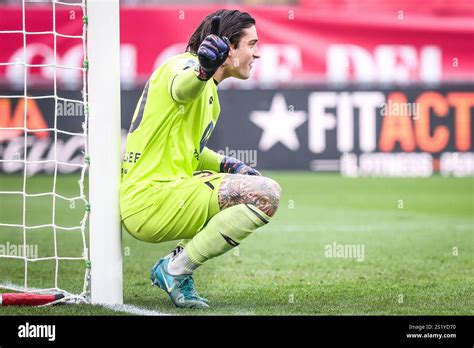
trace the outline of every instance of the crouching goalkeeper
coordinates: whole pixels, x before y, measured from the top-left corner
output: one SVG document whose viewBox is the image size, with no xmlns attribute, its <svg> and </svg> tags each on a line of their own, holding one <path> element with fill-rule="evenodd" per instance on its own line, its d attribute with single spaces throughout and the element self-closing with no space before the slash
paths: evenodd
<svg viewBox="0 0 474 348">
<path fill-rule="evenodd" d="M 126 144 L 126 151 L 122 166 L 122 178 L 120 192 L 121 217 L 124 225 L 131 235 L 145 242 L 156 243 L 174 240 L 181 240 L 174 251 L 157 261 L 151 271 L 151 282 L 167 292 L 174 304 L 179 307 L 196 308 L 209 308 L 208 301 L 200 296 L 196 291 L 192 275 L 197 268 L 209 259 L 223 254 L 238 245 L 256 229 L 268 223 L 276 211 L 279 203 L 281 188 L 274 180 L 261 176 L 257 170 L 234 158 L 220 155 L 205 146 L 218 120 L 220 110 L 217 85 L 227 78 L 248 79 L 254 61 L 260 57 L 257 45 L 258 39 L 254 19 L 247 13 L 234 10 L 219 10 L 204 19 L 191 37 L 185 53 L 172 57 L 155 70 L 145 87 L 134 114 Z"/>
</svg>

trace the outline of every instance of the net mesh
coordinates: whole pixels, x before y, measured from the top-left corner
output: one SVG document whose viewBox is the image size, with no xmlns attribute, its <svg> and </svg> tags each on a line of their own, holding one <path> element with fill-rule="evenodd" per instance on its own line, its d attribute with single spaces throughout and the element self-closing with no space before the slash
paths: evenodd
<svg viewBox="0 0 474 348">
<path fill-rule="evenodd" d="M 23 93 L 0 93 L 0 103 L 16 103 L 17 109 L 23 107 L 22 114 L 8 123 L 7 114 L 1 115 L 4 120 L 0 124 L 0 142 L 1 150 L 0 165 L 4 168 L 21 168 L 22 174 L 8 175 L 0 173 L 3 183 L 0 189 L 1 210 L 0 221 L 0 270 L 0 289 L 36 293 L 60 292 L 66 296 L 61 302 L 89 302 L 89 275 L 90 267 L 88 247 L 87 224 L 90 206 L 87 198 L 86 180 L 89 158 L 87 140 L 88 127 L 87 58 L 87 0 L 72 2 L 49 0 L 52 12 L 52 31 L 28 31 L 26 10 L 33 4 L 26 0 L 21 0 L 22 30 L 0 30 L 0 38 L 13 34 L 20 34 L 23 38 L 23 53 L 13 61 L 0 62 L 0 66 L 9 66 L 22 73 L 23 85 Z M 28 38 L 37 35 L 52 35 L 52 62 L 35 64 L 30 59 L 32 54 L 27 43 Z M 61 33 L 56 30 L 58 7 L 74 9 L 81 12 L 82 32 L 75 35 Z M 58 37 L 63 44 L 68 40 L 81 40 L 83 58 L 81 66 L 67 66 L 58 61 Z M 82 75 L 82 84 L 79 88 L 82 98 L 66 97 L 59 94 L 58 74 L 65 70 L 76 71 Z M 39 100 L 54 102 L 54 116 L 50 125 L 33 124 L 29 118 L 29 112 Z M 31 92 L 29 85 L 29 72 L 33 69 L 49 69 L 52 80 L 45 93 Z M 64 106 L 78 105 L 83 115 L 81 132 L 68 130 L 59 126 L 69 121 L 58 122 L 58 117 L 66 116 Z M 34 186 L 36 192 L 31 192 L 29 182 L 38 171 L 38 165 L 47 172 L 52 181 L 51 190 L 42 192 L 44 176 Z M 63 154 L 66 138 L 74 138 L 79 145 L 79 155 L 69 161 Z M 48 159 L 38 159 L 34 153 L 42 140 L 49 151 Z M 69 185 L 67 192 L 75 192 L 75 194 L 65 194 L 61 192 L 58 182 L 63 176 Z M 65 205 L 74 210 L 73 216 L 66 218 L 61 216 Z M 62 249 L 66 242 L 81 250 L 80 254 L 68 255 L 71 245 Z M 76 275 L 81 274 L 79 284 L 72 285 L 68 278 L 71 274 Z M 19 282 L 20 267 L 14 261 L 22 263 L 23 279 Z M 49 251 L 49 255 L 40 255 L 38 247 Z M 18 221 L 9 221 L 11 216 L 18 214 Z M 76 172 L 77 178 L 62 174 Z M 30 207 L 29 200 L 37 200 L 34 206 Z M 17 189 L 10 183 L 19 182 Z M 77 190 L 71 189 L 71 182 L 75 185 Z M 37 143 L 34 151 L 31 143 Z M 49 138 L 41 140 L 38 135 Z M 17 150 L 6 151 L 12 147 Z M 59 174 L 58 168 L 63 168 Z"/>
</svg>

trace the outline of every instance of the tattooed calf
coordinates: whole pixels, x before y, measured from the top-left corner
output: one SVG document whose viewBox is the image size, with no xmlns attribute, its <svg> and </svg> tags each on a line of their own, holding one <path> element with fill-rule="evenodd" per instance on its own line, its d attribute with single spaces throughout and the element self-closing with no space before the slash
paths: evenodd
<svg viewBox="0 0 474 348">
<path fill-rule="evenodd" d="M 270 217 L 274 215 L 278 207 L 281 191 L 279 184 L 275 181 L 266 177 L 235 174 L 228 174 L 223 179 L 219 188 L 219 205 L 221 210 L 222 210 L 231 206 L 241 204 L 253 204 Z"/>
</svg>

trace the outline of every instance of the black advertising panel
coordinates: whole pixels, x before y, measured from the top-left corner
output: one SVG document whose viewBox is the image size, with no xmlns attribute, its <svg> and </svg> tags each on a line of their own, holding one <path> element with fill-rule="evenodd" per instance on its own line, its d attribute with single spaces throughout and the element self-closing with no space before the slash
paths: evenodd
<svg viewBox="0 0 474 348">
<path fill-rule="evenodd" d="M 324 87 L 280 90 L 223 90 L 219 92 L 221 115 L 207 146 L 218 152 L 239 158 L 260 169 L 290 169 L 324 171 L 340 171 L 345 175 L 429 176 L 436 172 L 455 176 L 473 175 L 473 145 L 474 85 L 459 85 L 432 88 L 410 87 L 383 89 L 329 89 Z M 60 161 L 82 163 L 84 112 L 81 94 L 76 92 L 60 92 L 57 100 L 39 91 L 30 93 L 27 105 L 27 161 L 39 161 L 54 158 L 53 145 L 57 128 L 57 156 Z M 22 91 L 4 91 L 0 100 L 0 151 L 1 160 L 24 159 L 24 133 L 22 129 L 25 117 L 25 104 Z M 142 90 L 122 92 L 122 133 L 124 142 L 135 107 Z M 0 162 L 1 170 L 7 174 L 22 171 L 23 163 Z M 52 171 L 51 164 L 41 163 L 29 169 L 29 174 Z M 75 170 L 69 166 L 65 171 Z"/>
</svg>

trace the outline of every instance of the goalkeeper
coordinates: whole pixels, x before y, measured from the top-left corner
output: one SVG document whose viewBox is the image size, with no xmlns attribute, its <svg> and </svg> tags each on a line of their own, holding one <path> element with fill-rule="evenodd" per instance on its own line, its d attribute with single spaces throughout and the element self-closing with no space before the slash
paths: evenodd
<svg viewBox="0 0 474 348">
<path fill-rule="evenodd" d="M 185 53 L 172 57 L 155 70 L 145 87 L 134 114 L 126 144 L 126 152 L 123 160 L 120 193 L 121 216 L 124 226 L 133 237 L 146 242 L 157 243 L 174 240 L 181 240 L 174 251 L 157 261 L 151 271 L 151 282 L 167 292 L 174 304 L 179 307 L 198 308 L 209 308 L 208 301 L 197 294 L 192 275 L 197 268 L 209 259 L 223 254 L 239 244 L 256 229 L 268 223 L 276 211 L 279 203 L 281 188 L 274 180 L 261 176 L 257 170 L 234 158 L 220 155 L 205 146 L 219 118 L 218 84 L 227 78 L 248 79 L 254 61 L 260 57 L 257 45 L 258 39 L 254 19 L 247 13 L 234 10 L 219 10 L 204 19 L 191 37 Z"/>
</svg>

